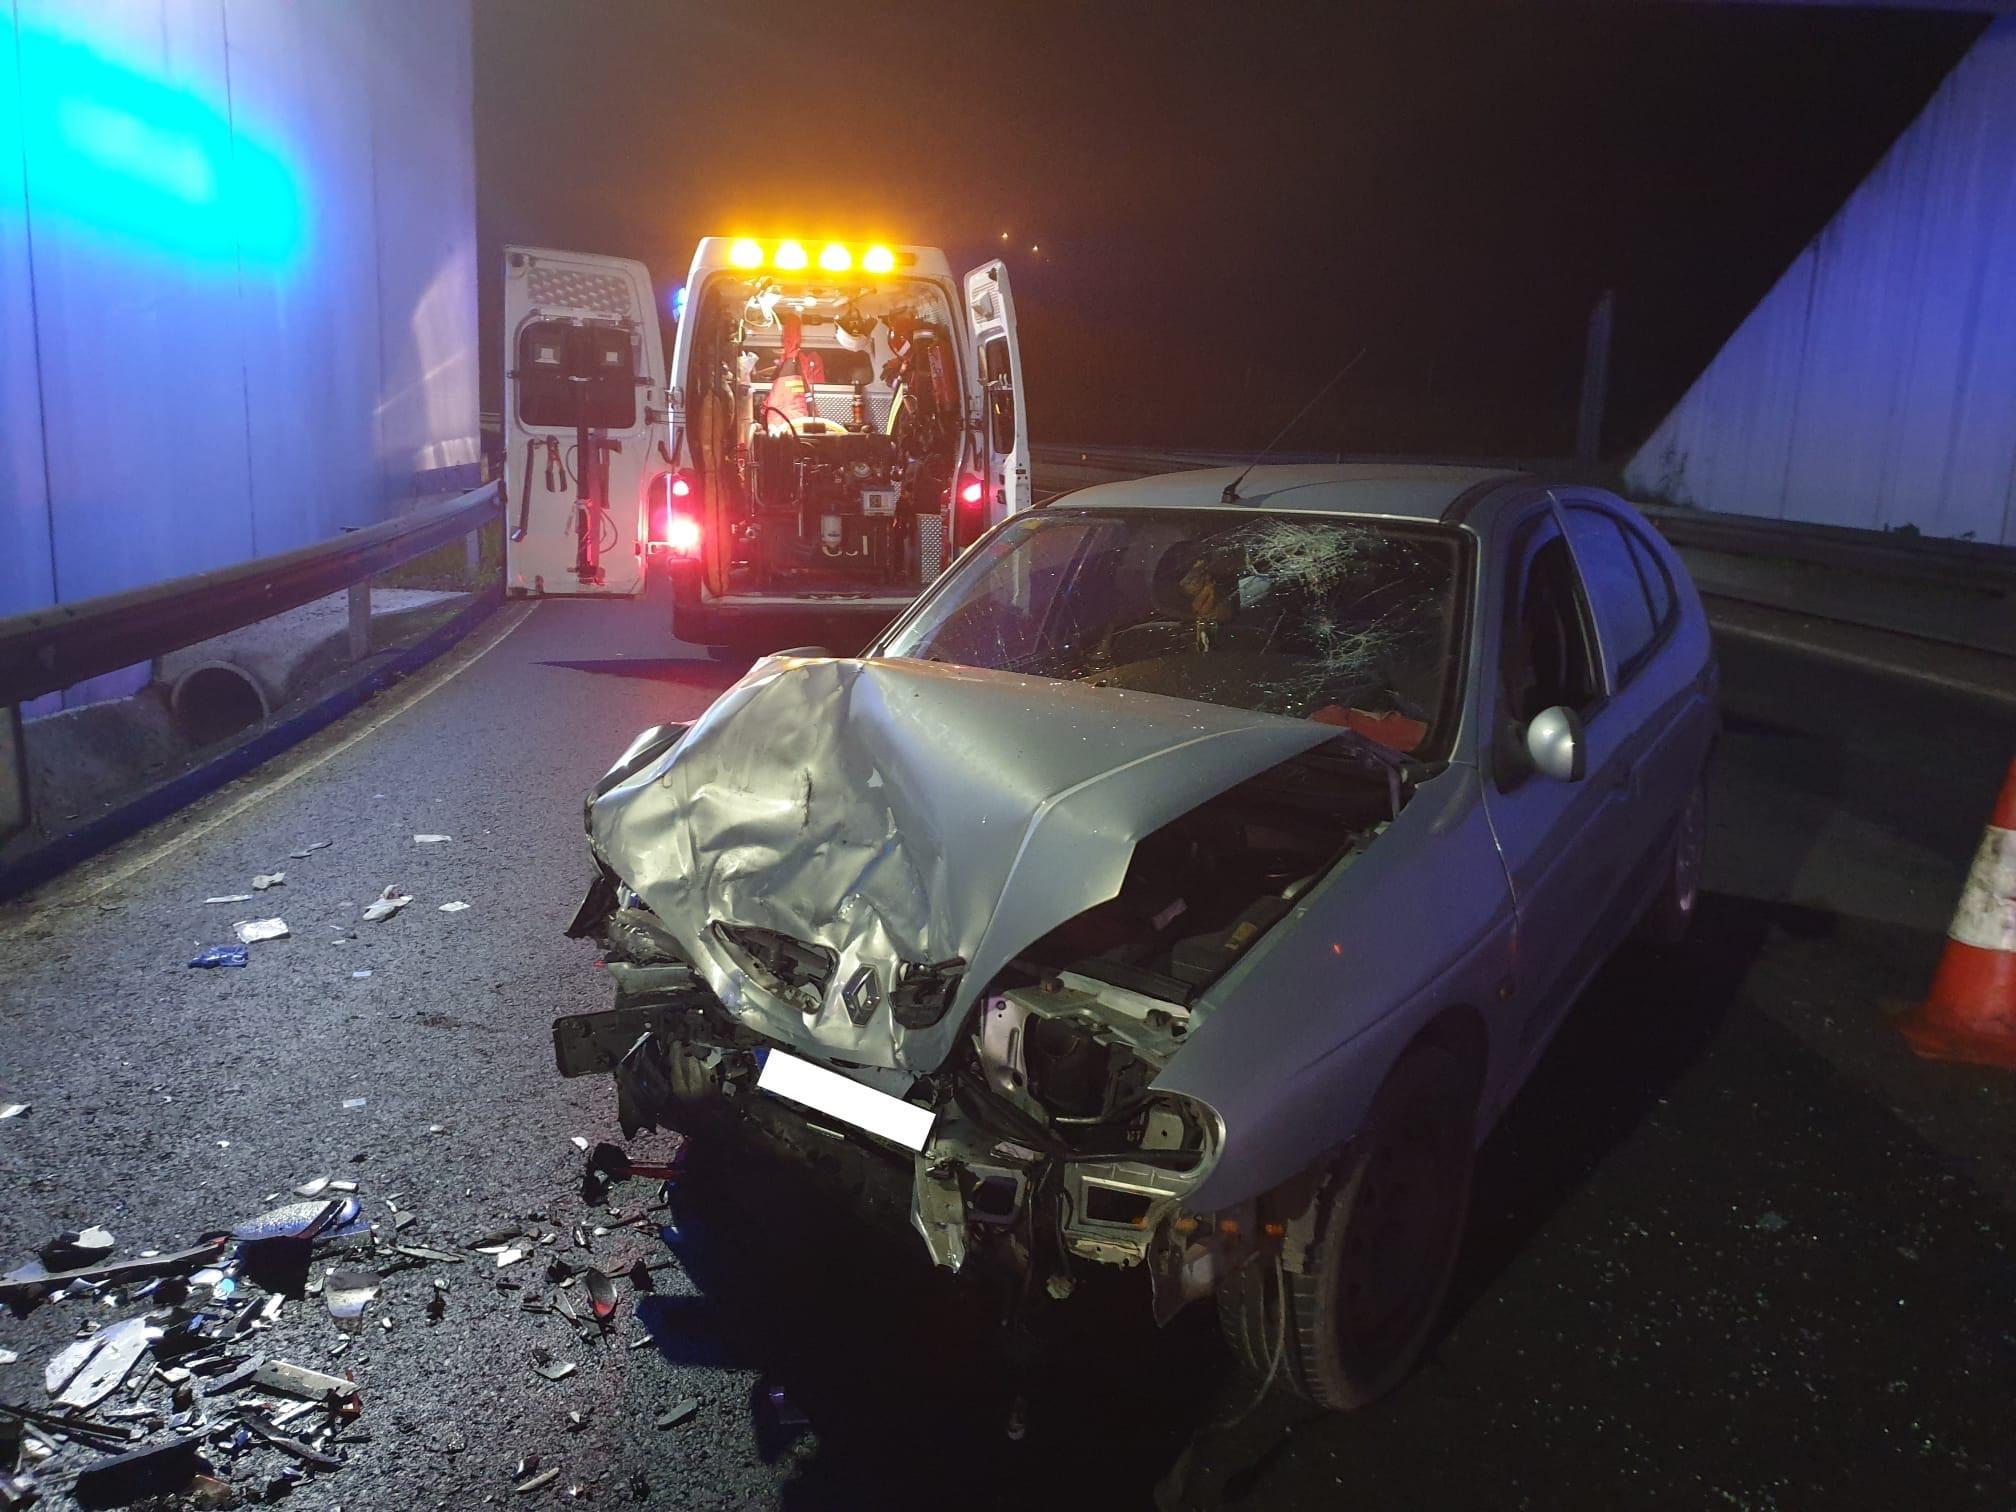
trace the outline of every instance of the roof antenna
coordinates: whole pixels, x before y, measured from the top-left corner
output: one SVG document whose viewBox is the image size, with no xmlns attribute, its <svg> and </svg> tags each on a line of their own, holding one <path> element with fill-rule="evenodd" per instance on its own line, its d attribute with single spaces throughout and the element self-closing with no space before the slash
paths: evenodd
<svg viewBox="0 0 2016 1512">
<path fill-rule="evenodd" d="M 1221 503 L 1228 504 L 1241 502 L 1237 488 L 1255 466 L 1265 459 L 1294 428 L 1358 363 L 1370 349 L 1362 347 L 1303 407 L 1236 478 L 1227 484 L 1221 495 Z"/>
</svg>

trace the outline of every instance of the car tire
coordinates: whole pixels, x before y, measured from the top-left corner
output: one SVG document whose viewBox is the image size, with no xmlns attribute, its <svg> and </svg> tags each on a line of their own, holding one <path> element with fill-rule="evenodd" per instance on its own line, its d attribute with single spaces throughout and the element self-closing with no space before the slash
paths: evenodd
<svg viewBox="0 0 2016 1512">
<path fill-rule="evenodd" d="M 1706 780 L 1696 782 L 1681 810 L 1667 854 L 1660 888 L 1639 926 L 1642 937 L 1655 945 L 1678 945 L 1687 936 L 1698 904 L 1701 866 L 1706 834 Z"/>
<path fill-rule="evenodd" d="M 1222 1283 L 1217 1294 L 1222 1332 L 1236 1355 L 1253 1370 L 1321 1406 L 1347 1412 L 1365 1406 L 1395 1388 L 1414 1366 L 1439 1316 L 1466 1227 L 1472 1173 L 1476 1077 L 1459 1056 L 1432 1044 L 1411 1051 L 1397 1064 L 1375 1099 L 1364 1129 L 1317 1196 L 1316 1229 L 1303 1271 L 1294 1274 L 1270 1258 L 1258 1259 Z"/>
</svg>

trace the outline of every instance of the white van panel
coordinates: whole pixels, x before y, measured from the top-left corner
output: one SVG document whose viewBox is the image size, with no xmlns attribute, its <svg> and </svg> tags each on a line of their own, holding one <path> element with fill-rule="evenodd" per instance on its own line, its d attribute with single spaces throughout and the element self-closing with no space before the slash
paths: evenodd
<svg viewBox="0 0 2016 1512">
<path fill-rule="evenodd" d="M 645 499 L 649 480 L 668 469 L 664 456 L 666 367 L 649 271 L 639 261 L 514 245 L 506 248 L 503 394 L 507 512 L 507 585 L 513 592 L 616 596 L 640 593 L 647 572 Z M 627 423 L 590 428 L 591 461 L 606 460 L 606 499 L 598 499 L 592 469 L 588 489 L 599 579 L 581 571 L 579 431 L 554 385 L 520 373 L 521 342 L 530 327 L 554 331 L 622 332 L 632 342 L 634 401 Z"/>
</svg>

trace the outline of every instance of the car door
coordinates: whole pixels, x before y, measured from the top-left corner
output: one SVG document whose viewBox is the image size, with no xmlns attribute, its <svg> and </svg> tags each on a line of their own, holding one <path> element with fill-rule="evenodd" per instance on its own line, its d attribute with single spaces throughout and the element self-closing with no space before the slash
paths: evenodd
<svg viewBox="0 0 2016 1512">
<path fill-rule="evenodd" d="M 1530 508 L 1509 523 L 1496 558 L 1502 565 L 1495 665 L 1481 669 L 1489 679 L 1489 711 L 1483 727 L 1485 805 L 1513 892 L 1516 924 L 1515 967 L 1509 1004 L 1519 1058 L 1529 1059 L 1560 1019 L 1607 948 L 1621 904 L 1617 896 L 1632 857 L 1627 757 L 1634 743 L 1627 715 L 1612 705 L 1593 614 L 1557 510 L 1551 501 Z M 1566 782 L 1536 770 L 1525 752 L 1526 727 L 1544 709 L 1567 708 L 1580 719 L 1586 758 L 1582 777 Z"/>
<path fill-rule="evenodd" d="M 1625 841 L 1631 861 L 1622 888 L 1633 903 L 1613 934 L 1612 946 L 1634 921 L 1651 892 L 1664 878 L 1670 832 L 1699 773 L 1701 753 L 1693 736 L 1699 722 L 1689 717 L 1696 701 L 1696 668 L 1681 668 L 1665 651 L 1676 622 L 1676 597 L 1656 553 L 1644 542 L 1633 543 L 1634 527 L 1613 506 L 1572 496 L 1561 501 L 1561 513 L 1595 621 L 1610 692 L 1606 712 L 1614 716 L 1620 737 L 1613 758 L 1628 817 Z"/>
<path fill-rule="evenodd" d="M 1022 375 L 1013 301 L 1006 265 L 997 259 L 965 275 L 964 285 L 975 364 L 984 388 L 985 475 L 988 506 L 986 518 L 990 525 L 1029 506 L 1030 497 L 1026 414 L 1022 401 Z"/>
</svg>

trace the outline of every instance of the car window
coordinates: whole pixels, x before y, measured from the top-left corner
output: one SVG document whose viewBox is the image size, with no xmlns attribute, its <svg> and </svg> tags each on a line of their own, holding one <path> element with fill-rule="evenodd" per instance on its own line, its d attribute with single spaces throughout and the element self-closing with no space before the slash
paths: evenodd
<svg viewBox="0 0 2016 1512">
<path fill-rule="evenodd" d="M 1564 706 L 1583 713 L 1598 701 L 1603 691 L 1586 631 L 1587 617 L 1582 589 L 1567 543 L 1550 514 L 1528 522 L 1515 539 L 1507 601 L 1507 616 L 1500 665 L 1502 709 L 1509 718 L 1523 725 L 1550 707 Z"/>
<path fill-rule="evenodd" d="M 1461 540 L 1444 527 L 1315 515 L 1196 509 L 1070 510 L 1053 506 L 1012 519 L 965 559 L 893 634 L 884 653 L 1077 681 L 1338 724 L 1406 753 L 1432 758 L 1453 735 L 1462 668 Z"/>
<path fill-rule="evenodd" d="M 1601 639 L 1620 683 L 1627 678 L 1652 642 L 1656 625 L 1643 580 L 1618 522 L 1607 513 L 1590 508 L 1570 506 L 1565 512 L 1570 540 Z"/>
<path fill-rule="evenodd" d="M 1655 626 L 1659 631 L 1665 628 L 1673 613 L 1674 597 L 1671 581 L 1664 564 L 1657 552 L 1645 538 L 1642 532 L 1628 525 L 1624 529 L 1624 534 L 1641 576 L 1651 607 Z"/>
</svg>

